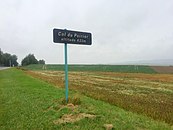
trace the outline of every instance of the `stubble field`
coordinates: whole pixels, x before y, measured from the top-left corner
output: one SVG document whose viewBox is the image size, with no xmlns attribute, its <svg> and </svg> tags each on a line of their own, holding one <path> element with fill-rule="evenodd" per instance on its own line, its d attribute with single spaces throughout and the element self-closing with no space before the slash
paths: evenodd
<svg viewBox="0 0 173 130">
<path fill-rule="evenodd" d="M 106 72 L 92 71 L 79 71 L 81 72 L 73 71 L 69 71 L 69 89 L 72 89 L 81 92 L 81 93 L 96 99 L 101 100 L 133 112 L 145 115 L 157 120 L 163 121 L 172 125 L 173 125 L 173 86 L 173 75 L 169 74 L 159 74 L 129 73 Z M 43 79 L 49 83 L 56 85 L 55 86 L 64 88 L 64 71 L 40 71 L 27 71 L 25 72 L 37 78 Z"/>
</svg>

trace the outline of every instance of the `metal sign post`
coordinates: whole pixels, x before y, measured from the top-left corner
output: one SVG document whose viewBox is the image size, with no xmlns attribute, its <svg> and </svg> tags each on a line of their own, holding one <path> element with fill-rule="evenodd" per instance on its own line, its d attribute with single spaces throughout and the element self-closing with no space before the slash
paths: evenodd
<svg viewBox="0 0 173 130">
<path fill-rule="evenodd" d="M 67 43 L 64 44 L 65 60 L 65 90 L 66 102 L 68 102 L 68 69 L 67 56 Z"/>
<path fill-rule="evenodd" d="M 74 31 L 68 30 L 64 29 L 66 30 L 58 29 L 53 29 L 53 41 L 56 43 L 64 43 L 64 47 L 65 61 L 65 96 L 67 104 L 68 102 L 68 71 L 67 54 L 67 44 L 71 44 L 86 45 L 91 45 L 92 43 L 92 37 L 91 33 L 85 32 Z"/>
</svg>

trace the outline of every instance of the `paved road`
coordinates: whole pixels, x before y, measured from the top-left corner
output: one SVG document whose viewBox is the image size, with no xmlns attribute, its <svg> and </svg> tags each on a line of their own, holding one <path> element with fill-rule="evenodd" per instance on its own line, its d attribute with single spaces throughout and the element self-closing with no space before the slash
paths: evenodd
<svg viewBox="0 0 173 130">
<path fill-rule="evenodd" d="M 2 70 L 10 68 L 11 67 L 0 67 L 0 70 Z"/>
</svg>

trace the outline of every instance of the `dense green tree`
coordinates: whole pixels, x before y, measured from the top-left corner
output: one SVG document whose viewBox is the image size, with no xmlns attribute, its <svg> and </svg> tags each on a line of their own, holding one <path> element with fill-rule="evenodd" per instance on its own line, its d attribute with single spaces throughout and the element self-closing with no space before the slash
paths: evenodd
<svg viewBox="0 0 173 130">
<path fill-rule="evenodd" d="M 0 65 L 2 65 L 2 58 L 3 52 L 1 51 L 1 47 L 0 50 Z"/>
<path fill-rule="evenodd" d="M 18 64 L 17 60 L 17 56 L 16 55 L 12 55 L 8 53 L 3 53 L 0 48 L 0 66 L 17 66 Z"/>
<path fill-rule="evenodd" d="M 17 60 L 17 56 L 16 55 L 12 55 L 11 58 L 11 65 L 13 66 L 17 66 L 18 64 Z"/>
<path fill-rule="evenodd" d="M 40 60 L 39 59 L 38 64 L 45 64 L 45 62 L 42 58 L 42 60 Z"/>
<path fill-rule="evenodd" d="M 4 66 L 11 66 L 11 55 L 8 53 L 4 53 L 2 56 L 2 62 Z"/>
<path fill-rule="evenodd" d="M 38 60 L 35 58 L 34 54 L 30 54 L 28 55 L 23 59 L 21 64 L 23 65 L 21 66 L 25 66 L 31 64 L 38 64 Z"/>
</svg>

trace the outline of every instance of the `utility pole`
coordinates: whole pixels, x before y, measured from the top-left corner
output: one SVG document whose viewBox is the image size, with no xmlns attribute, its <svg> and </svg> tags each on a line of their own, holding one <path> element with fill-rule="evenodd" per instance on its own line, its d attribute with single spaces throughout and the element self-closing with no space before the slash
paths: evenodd
<svg viewBox="0 0 173 130">
<path fill-rule="evenodd" d="M 9 60 L 10 68 L 11 66 L 11 60 Z"/>
</svg>

